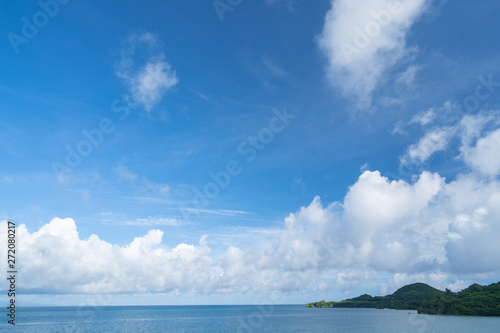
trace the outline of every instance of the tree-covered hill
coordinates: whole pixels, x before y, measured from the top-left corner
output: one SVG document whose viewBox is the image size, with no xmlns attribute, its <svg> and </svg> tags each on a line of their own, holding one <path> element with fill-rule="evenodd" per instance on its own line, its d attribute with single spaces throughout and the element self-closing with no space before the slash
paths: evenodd
<svg viewBox="0 0 500 333">
<path fill-rule="evenodd" d="M 500 282 L 485 286 L 474 284 L 460 292 L 454 293 L 448 291 L 431 299 L 424 301 L 418 309 L 418 313 L 431 314 L 468 315 L 473 316 L 500 316 Z"/>
<path fill-rule="evenodd" d="M 475 284 L 460 292 L 454 293 L 448 290 L 444 292 L 423 283 L 417 283 L 405 286 L 399 289 L 391 295 L 373 297 L 367 294 L 354 298 L 344 300 L 340 302 L 326 302 L 324 301 L 306 304 L 307 307 L 346 308 L 382 308 L 416 310 L 420 313 L 429 314 L 467 315 L 490 316 L 500 316 L 500 282 L 486 286 L 482 286 Z"/>
<path fill-rule="evenodd" d="M 444 293 L 443 292 L 428 285 L 423 283 L 410 284 L 399 289 L 391 295 L 373 297 L 366 294 L 355 298 L 344 300 L 340 302 L 325 302 L 325 301 L 310 303 L 305 306 L 310 307 L 353 308 L 379 308 L 402 309 L 408 309 L 417 310 L 424 300 Z"/>
</svg>

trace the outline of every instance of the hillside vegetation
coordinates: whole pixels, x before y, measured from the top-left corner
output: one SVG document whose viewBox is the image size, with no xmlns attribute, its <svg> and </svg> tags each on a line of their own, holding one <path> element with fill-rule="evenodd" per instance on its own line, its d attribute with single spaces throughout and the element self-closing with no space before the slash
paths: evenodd
<svg viewBox="0 0 500 333">
<path fill-rule="evenodd" d="M 448 290 L 444 292 L 423 283 L 410 284 L 399 289 L 391 295 L 373 297 L 366 294 L 358 297 L 337 302 L 327 302 L 323 301 L 306 304 L 306 307 L 337 308 L 385 308 L 401 310 L 418 310 L 419 313 L 426 314 L 472 315 L 487 316 L 500 316 L 500 282 L 487 286 L 482 286 L 475 284 L 460 292 L 454 293 Z"/>
<path fill-rule="evenodd" d="M 307 307 L 319 307 L 342 308 L 379 308 L 402 309 L 408 309 L 417 310 L 424 300 L 444 293 L 443 292 L 428 285 L 423 283 L 410 284 L 399 289 L 391 295 L 373 297 L 369 295 L 365 294 L 356 298 L 348 299 L 338 302 L 326 302 L 324 301 L 306 304 Z"/>
<path fill-rule="evenodd" d="M 448 291 L 436 297 L 424 301 L 418 309 L 418 313 L 433 314 L 468 315 L 471 316 L 500 316 L 500 282 L 485 286 L 474 284 L 460 292 L 454 293 Z"/>
</svg>

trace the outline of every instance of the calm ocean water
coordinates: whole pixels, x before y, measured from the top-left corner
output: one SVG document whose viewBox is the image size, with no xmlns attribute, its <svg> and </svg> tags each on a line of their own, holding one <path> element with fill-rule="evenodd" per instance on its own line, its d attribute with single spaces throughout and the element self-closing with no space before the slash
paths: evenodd
<svg viewBox="0 0 500 333">
<path fill-rule="evenodd" d="M 466 332 L 500 332 L 500 318 L 478 317 L 460 317 L 419 315 L 414 311 L 379 310 L 371 309 L 320 309 L 306 308 L 302 305 L 268 305 L 262 306 L 135 306 L 91 308 L 63 307 L 28 307 L 18 309 L 16 326 L 7 325 L 5 317 L 0 325 L 0 331 L 5 332 L 41 333 L 66 332 L 119 332 L 123 333 L 152 332 L 271 332 L 275 333 L 306 332 L 366 332 L 375 333 L 406 332 L 410 333 L 421 332 L 457 333 Z"/>
</svg>

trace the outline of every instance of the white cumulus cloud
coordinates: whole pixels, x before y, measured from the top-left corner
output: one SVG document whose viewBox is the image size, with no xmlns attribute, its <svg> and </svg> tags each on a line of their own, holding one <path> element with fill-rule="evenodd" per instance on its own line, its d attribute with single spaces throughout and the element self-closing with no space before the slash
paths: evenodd
<svg viewBox="0 0 500 333">
<path fill-rule="evenodd" d="M 70 218 L 62 219 L 56 218 L 35 232 L 30 233 L 24 225 L 19 226 L 18 233 L 19 252 L 24 254 L 19 269 L 23 276 L 20 287 L 33 291 L 77 293 L 151 292 L 176 289 L 185 290 L 196 288 L 203 290 L 213 267 L 212 260 L 209 256 L 210 250 L 202 238 L 199 245 L 180 244 L 170 249 L 162 244 L 163 231 L 152 229 L 144 236 L 135 238 L 131 243 L 125 246 L 114 245 L 102 240 L 96 235 L 92 235 L 87 239 L 81 239 L 74 221 Z"/>
<path fill-rule="evenodd" d="M 395 286 L 418 281 L 428 282 L 437 287 L 462 285 L 478 276 L 491 276 L 500 273 L 500 265 L 496 254 L 500 252 L 500 244 L 497 239 L 500 232 L 500 181 L 474 172 L 461 174 L 449 183 L 437 173 L 422 172 L 414 182 L 392 181 L 376 171 L 365 171 L 349 189 L 343 201 L 324 205 L 318 196 L 311 203 L 286 217 L 280 230 L 269 233 L 246 234 L 241 237 L 256 239 L 243 248 L 228 243 L 227 249 L 218 254 L 213 254 L 209 245 L 210 236 L 203 236 L 197 244 L 181 244 L 169 246 L 163 242 L 163 231 L 154 229 L 122 246 L 112 244 L 93 235 L 85 239 L 81 238 L 74 220 L 56 218 L 35 231 L 28 231 L 24 224 L 18 227 L 18 244 L 22 259 L 18 267 L 23 276 L 19 285 L 28 293 L 151 293 L 200 294 L 255 293 L 268 294 L 273 291 L 287 294 L 296 292 L 332 289 L 347 292 L 380 276 L 385 276 L 386 282 L 381 291 L 394 291 Z M 142 225 L 173 225 L 179 221 L 160 216 L 136 220 Z M 0 237 L 6 239 L 4 221 L 0 226 Z"/>
<path fill-rule="evenodd" d="M 492 177 L 498 176 L 500 173 L 500 129 L 498 129 L 479 139 L 474 147 L 464 147 L 462 150 L 464 160 L 467 165 L 485 175 Z"/>
<path fill-rule="evenodd" d="M 409 50 L 406 45 L 406 37 L 411 27 L 426 8 L 429 1 L 423 0 L 404 0 L 398 1 L 376 0 L 332 0 L 331 8 L 326 15 L 323 30 L 318 40 L 319 45 L 327 57 L 329 62 L 327 70 L 327 77 L 347 95 L 355 97 L 362 107 L 370 104 L 373 91 L 383 79 L 383 75 L 399 61 L 408 54 Z M 410 67 L 404 74 L 405 82 L 410 84 L 413 80 L 411 70 L 416 67 Z"/>
<path fill-rule="evenodd" d="M 131 97 L 131 103 L 142 105 L 148 112 L 160 101 L 167 91 L 178 83 L 178 79 L 175 72 L 171 69 L 171 65 L 166 60 L 157 36 L 150 33 L 134 34 L 130 35 L 124 44 L 121 53 L 121 59 L 117 66 L 116 75 L 123 79 L 124 83 L 128 86 Z"/>
</svg>

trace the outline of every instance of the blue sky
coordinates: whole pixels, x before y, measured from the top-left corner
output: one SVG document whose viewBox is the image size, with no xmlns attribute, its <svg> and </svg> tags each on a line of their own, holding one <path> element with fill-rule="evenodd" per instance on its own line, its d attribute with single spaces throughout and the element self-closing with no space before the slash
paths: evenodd
<svg viewBox="0 0 500 333">
<path fill-rule="evenodd" d="M 32 304 L 69 304 L 113 291 L 116 295 L 108 304 L 250 303 L 254 301 L 269 303 L 272 290 L 280 303 L 300 303 L 322 299 L 340 299 L 360 293 L 383 294 L 410 282 L 423 281 L 440 288 L 460 289 L 473 282 L 497 282 L 500 268 L 492 254 L 499 250 L 492 233 L 499 231 L 500 161 L 498 44 L 495 36 L 500 26 L 496 17 L 500 4 L 459 1 L 327 1 L 277 0 L 243 1 L 233 7 L 224 1 L 151 1 L 147 6 L 129 0 L 121 3 L 56 1 L 2 3 L 0 109 L 0 184 L 2 188 L 1 220 L 14 220 L 20 225 L 19 242 L 24 279 L 19 280 L 26 302 Z M 142 274 L 126 271 L 132 263 L 143 266 Z"/>
</svg>

